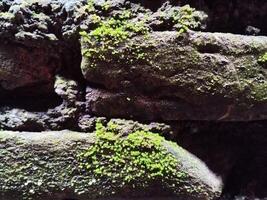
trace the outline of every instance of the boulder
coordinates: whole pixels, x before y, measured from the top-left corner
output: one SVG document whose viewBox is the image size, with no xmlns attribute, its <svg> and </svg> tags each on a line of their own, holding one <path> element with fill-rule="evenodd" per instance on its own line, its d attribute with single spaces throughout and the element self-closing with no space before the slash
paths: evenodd
<svg viewBox="0 0 267 200">
<path fill-rule="evenodd" d="M 267 37 L 261 36 L 246 36 L 220 33 L 188 32 L 184 34 L 165 31 L 136 36 L 128 39 L 113 51 L 106 55 L 106 60 L 101 58 L 92 60 L 84 54 L 81 66 L 84 76 L 88 82 L 101 85 L 103 89 L 95 90 L 88 89 L 87 94 L 88 110 L 97 115 L 102 115 L 104 111 L 106 116 L 118 116 L 126 118 L 137 117 L 146 120 L 216 120 L 235 121 L 262 120 L 267 118 L 267 77 L 265 65 L 258 60 L 267 50 Z M 87 41 L 82 39 L 82 52 L 92 48 Z M 117 105 L 111 108 L 110 105 Z"/>
<path fill-rule="evenodd" d="M 213 199 L 219 196 L 221 192 L 221 181 L 206 166 L 206 165 L 193 155 L 173 143 L 166 141 L 159 135 L 148 132 L 135 132 L 121 138 L 117 134 L 112 135 L 118 138 L 116 141 L 110 139 L 110 132 L 106 132 L 100 137 L 98 132 L 94 133 L 85 133 L 73 132 L 65 130 L 56 132 L 20 132 L 0 131 L 0 149 L 1 153 L 0 157 L 1 161 L 0 166 L 0 199 L 10 200 L 11 199 L 53 199 L 57 200 L 70 199 L 95 199 L 100 196 L 102 199 L 139 197 L 144 199 L 153 197 L 173 197 L 170 199 L 197 199 L 206 200 Z M 125 157 L 133 159 L 128 161 L 124 166 L 129 170 L 128 175 L 134 177 L 131 181 L 126 181 L 125 176 L 123 179 L 115 178 L 124 172 L 120 170 L 121 165 L 117 165 L 117 169 L 113 167 L 115 163 L 111 158 L 110 163 L 104 162 L 106 156 L 111 155 L 116 158 L 115 152 L 102 153 L 99 155 L 100 151 L 106 148 L 114 149 L 118 145 L 125 145 L 133 141 L 138 142 L 133 144 L 128 153 L 133 152 L 140 154 L 147 158 L 146 163 L 140 164 L 142 160 L 139 156 Z M 143 165 L 145 172 L 142 177 L 132 173 L 137 173 L 135 169 L 129 169 L 133 166 L 139 167 Z M 170 162 L 168 166 L 163 163 L 152 163 L 158 161 L 157 155 L 164 155 L 163 161 Z M 91 163 L 93 158 L 101 155 L 102 159 Z M 105 170 L 113 169 L 112 176 L 107 175 Z M 97 146 L 100 144 L 110 144 L 114 142 L 114 146 Z M 155 166 L 152 171 L 147 166 Z M 104 169 L 102 173 L 96 173 L 100 169 Z M 99 169 L 94 167 L 95 162 Z M 156 173 L 161 171 L 163 175 Z M 110 128 L 114 127 L 114 123 Z M 125 156 L 125 152 L 121 154 Z M 149 157 L 153 153 L 153 157 Z M 133 160 L 139 158 L 140 160 Z"/>
</svg>

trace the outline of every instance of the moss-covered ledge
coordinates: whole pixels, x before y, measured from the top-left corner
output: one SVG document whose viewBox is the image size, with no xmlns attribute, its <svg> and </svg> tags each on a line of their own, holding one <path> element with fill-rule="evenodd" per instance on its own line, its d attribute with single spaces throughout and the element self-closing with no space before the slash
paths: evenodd
<svg viewBox="0 0 267 200">
<path fill-rule="evenodd" d="M 219 196 L 221 191 L 221 181 L 197 158 L 175 144 L 167 141 L 162 137 L 156 134 L 145 131 L 140 131 L 132 133 L 127 136 L 122 136 L 117 133 L 115 124 L 110 124 L 107 128 L 98 123 L 96 133 L 83 133 L 66 131 L 52 132 L 20 132 L 0 131 L 0 199 L 10 200 L 27 199 L 54 199 L 58 200 L 69 199 L 79 199 L 84 200 L 100 198 L 103 199 L 120 197 L 124 198 L 153 196 L 158 197 L 160 196 L 171 197 L 175 199 L 182 197 L 192 199 L 213 199 Z"/>
</svg>

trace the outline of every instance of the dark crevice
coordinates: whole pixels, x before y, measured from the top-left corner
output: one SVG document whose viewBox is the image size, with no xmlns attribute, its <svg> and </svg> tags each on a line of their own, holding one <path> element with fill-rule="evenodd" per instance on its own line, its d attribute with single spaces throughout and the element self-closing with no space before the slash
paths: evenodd
<svg viewBox="0 0 267 200">
<path fill-rule="evenodd" d="M 220 48 L 218 45 L 210 43 L 211 44 L 199 45 L 198 44 L 197 49 L 199 53 L 205 53 L 212 54 L 219 53 L 221 49 Z"/>
<path fill-rule="evenodd" d="M 252 1 L 250 0 L 231 0 L 227 1 L 215 0 L 184 0 L 176 1 L 172 0 L 172 3 L 182 5 L 189 4 L 199 10 L 205 11 L 209 16 L 208 22 L 207 31 L 214 32 L 220 32 L 251 35 L 267 35 L 267 23 L 266 19 L 267 15 L 267 2 L 263 0 Z"/>
<path fill-rule="evenodd" d="M 189 4 L 192 7 L 202 11 L 206 12 L 209 16 L 207 23 L 207 27 L 205 31 L 212 32 L 219 32 L 240 34 L 251 35 L 267 35 L 267 2 L 264 0 L 250 1 L 252 0 L 230 0 L 226 1 L 218 0 L 169 0 L 170 4 L 176 6 L 181 6 Z M 146 8 L 155 11 L 161 7 L 167 0 L 131 0 L 131 2 L 140 4 Z"/>
<path fill-rule="evenodd" d="M 11 5 L 11 3 L 12 2 L 8 1 L 3 0 L 5 1 L 2 0 L 2 2 L 0 2 L 0 12 L 7 12 L 9 9 Z"/>
<path fill-rule="evenodd" d="M 19 92 L 13 91 L 15 92 L 8 92 L 0 97 L 0 107 L 4 107 L 19 108 L 24 109 L 28 111 L 35 112 L 42 112 L 46 111 L 51 108 L 54 108 L 62 103 L 62 99 L 55 93 L 48 94 L 32 95 L 29 93 Z"/>
</svg>

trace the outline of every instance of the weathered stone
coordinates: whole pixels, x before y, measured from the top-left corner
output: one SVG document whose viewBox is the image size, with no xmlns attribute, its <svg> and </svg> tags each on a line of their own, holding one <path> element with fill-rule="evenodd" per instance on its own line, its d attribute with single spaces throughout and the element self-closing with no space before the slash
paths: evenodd
<svg viewBox="0 0 267 200">
<path fill-rule="evenodd" d="M 0 128 L 11 130 L 22 131 L 33 131 L 56 130 L 60 130 L 68 128 L 73 130 L 74 129 L 78 129 L 78 119 L 82 113 L 83 107 L 81 91 L 80 86 L 78 82 L 72 79 L 66 78 L 63 76 L 58 75 L 54 78 L 56 79 L 54 84 L 53 89 L 58 96 L 56 102 L 57 104 L 51 106 L 53 107 L 46 107 L 42 110 L 35 110 L 31 107 L 33 104 L 26 106 L 31 108 L 30 110 L 25 107 L 24 103 L 19 106 L 12 107 L 12 105 L 2 106 L 0 109 Z M 48 96 L 43 98 L 45 98 L 44 104 L 48 104 L 49 101 L 55 100 Z M 37 108 L 42 106 L 41 102 L 37 102 Z M 37 92 L 41 92 L 38 89 Z M 39 98 L 37 101 L 41 101 Z"/>
<path fill-rule="evenodd" d="M 37 41 L 43 40 L 52 41 L 50 40 L 57 41 L 61 39 L 63 35 L 67 40 L 75 35 L 77 36 L 79 24 L 86 14 L 85 12 L 82 12 L 82 7 L 84 7 L 87 1 L 85 0 L 73 0 L 69 1 L 61 0 L 63 1 L 53 0 L 26 0 L 18 1 L 8 0 L 0 3 L 0 36 L 7 38 L 12 38 L 16 40 L 27 40 L 29 39 Z"/>
<path fill-rule="evenodd" d="M 267 37 L 259 37 L 217 33 L 189 32 L 183 35 L 179 35 L 175 32 L 154 32 L 150 34 L 132 38 L 116 50 L 122 57 L 108 58 L 108 63 L 102 60 L 94 67 L 90 65 L 90 58 L 83 56 L 81 68 L 86 79 L 91 82 L 104 86 L 108 91 L 99 90 L 92 92 L 89 88 L 87 96 L 88 109 L 97 115 L 114 116 L 129 118 L 134 117 L 151 120 L 159 119 L 166 120 L 224 120 L 235 121 L 258 120 L 267 119 L 267 79 L 266 70 L 258 62 L 258 58 L 267 51 Z M 127 54 L 130 48 L 127 44 L 134 44 L 144 51 L 145 59 L 136 60 L 136 54 Z M 86 42 L 82 41 L 82 50 L 89 48 Z M 132 59 L 133 63 L 128 61 Z"/>
<path fill-rule="evenodd" d="M 47 90 L 51 92 L 53 91 L 53 80 L 56 72 L 61 66 L 61 62 L 57 53 L 47 46 L 42 48 L 34 47 L 27 47 L 23 45 L 17 44 L 10 44 L 1 43 L 0 48 L 0 87 L 5 90 L 13 90 L 18 88 L 29 87 L 36 85 L 39 85 L 39 90 L 35 91 L 41 93 L 50 93 Z"/>
<path fill-rule="evenodd" d="M 14 132 L 2 131 L 0 134 L 0 149 L 1 153 L 0 157 L 1 161 L 0 166 L 0 199 L 45 199 L 50 198 L 59 200 L 72 198 L 77 199 L 94 199 L 96 196 L 101 195 L 101 191 L 110 190 L 109 196 L 101 196 L 106 199 L 114 192 L 116 192 L 116 188 L 105 188 L 105 180 L 97 181 L 94 176 L 90 176 L 83 170 L 79 168 L 80 164 L 79 155 L 95 143 L 95 134 L 91 134 L 67 131 L 53 132 L 43 132 L 39 133 L 35 132 Z M 220 181 L 201 161 L 191 154 L 179 147 L 163 141 L 162 145 L 173 155 L 177 158 L 178 163 L 177 170 L 189 175 L 177 188 L 181 193 L 176 194 L 171 191 L 163 193 L 176 199 L 181 195 L 185 198 L 206 200 L 213 199 L 219 195 L 221 191 L 221 185 Z M 114 194 L 119 198 L 121 194 L 125 197 L 138 196 L 138 191 L 126 184 L 122 193 Z M 156 185 L 153 190 L 160 195 L 159 191 L 165 190 Z M 169 177 L 165 177 L 166 181 Z M 196 191 L 194 187 L 198 188 Z"/>
<path fill-rule="evenodd" d="M 189 32 L 193 30 L 217 31 L 257 35 L 267 33 L 266 18 L 267 2 L 244 0 L 215 1 L 201 0 L 93 0 L 0 0 L 0 129 L 26 131 L 36 131 L 69 129 L 91 133 L 100 121 L 125 138 L 129 133 L 142 130 L 156 132 L 175 141 L 205 161 L 208 166 L 222 177 L 225 184 L 223 191 L 232 200 L 235 195 L 247 195 L 249 200 L 258 197 L 266 197 L 266 156 L 265 121 L 237 122 L 266 119 L 267 102 L 266 70 L 267 64 L 258 59 L 267 51 L 266 37 L 249 37 L 227 34 Z M 77 153 L 95 145 L 95 134 L 86 134 L 77 132 L 62 131 L 36 133 L 0 132 L 0 200 L 31 199 L 72 199 L 91 199 L 100 193 L 111 194 L 115 184 L 104 178 L 95 185 L 95 180 L 78 167 Z M 158 199 L 211 199 L 220 195 L 219 181 L 198 159 L 174 145 L 164 142 L 163 146 L 182 163 L 178 168 L 190 175 L 177 189 L 175 194 L 157 184 L 141 192 L 147 195 L 141 200 L 156 199 L 154 196 L 172 195 L 172 198 L 160 197 Z M 91 44 L 96 44 L 94 49 L 98 54 L 94 63 L 84 57 L 82 69 L 87 81 L 86 82 L 80 70 L 81 59 L 79 38 L 85 31 L 90 34 L 100 25 L 109 23 L 116 20 L 127 26 L 114 32 L 103 25 L 95 38 L 91 37 Z M 130 195 L 139 196 L 138 188 L 124 187 L 119 199 L 125 199 Z M 99 51 L 101 43 L 107 39 L 109 45 L 103 44 L 104 50 L 111 49 L 110 55 Z M 183 7 L 184 15 L 180 15 L 180 6 L 186 4 L 198 8 Z M 199 184 L 203 190 L 193 193 L 186 190 L 196 189 Z M 103 30 L 107 36 L 104 40 L 97 38 Z M 128 177 L 122 170 L 117 170 L 118 174 Z M 113 117 L 130 118 L 136 120 L 115 119 Z M 168 175 L 160 180 L 168 182 Z M 112 150 L 99 155 L 109 155 Z M 117 169 L 108 162 L 106 166 Z M 109 41 L 116 38 L 115 45 Z M 147 178 L 146 173 L 140 183 Z M 204 11 L 210 15 L 208 20 Z M 179 120 L 198 120 L 192 122 Z M 83 44 L 83 48 L 92 48 Z M 215 123 L 214 120 L 225 121 Z M 121 42 L 126 36 L 125 43 Z"/>
</svg>

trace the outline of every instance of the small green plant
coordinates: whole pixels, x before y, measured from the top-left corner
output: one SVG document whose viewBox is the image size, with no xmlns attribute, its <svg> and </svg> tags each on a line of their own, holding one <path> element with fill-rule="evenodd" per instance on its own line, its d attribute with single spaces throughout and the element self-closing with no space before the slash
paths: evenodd
<svg viewBox="0 0 267 200">
<path fill-rule="evenodd" d="M 177 10 L 174 10 L 172 17 L 172 20 L 175 25 L 175 27 L 178 31 L 178 34 L 181 34 L 188 31 L 190 29 L 194 29 L 198 27 L 201 23 L 201 22 L 195 19 L 195 9 L 190 7 L 189 5 L 186 5 Z"/>
<path fill-rule="evenodd" d="M 106 1 L 103 6 L 103 10 L 108 11 L 110 7 L 110 2 L 108 1 Z"/>
<path fill-rule="evenodd" d="M 94 4 L 95 0 L 88 0 L 88 2 L 86 8 L 87 12 L 91 12 L 95 11 L 95 9 Z"/>
</svg>

